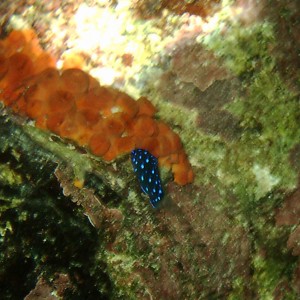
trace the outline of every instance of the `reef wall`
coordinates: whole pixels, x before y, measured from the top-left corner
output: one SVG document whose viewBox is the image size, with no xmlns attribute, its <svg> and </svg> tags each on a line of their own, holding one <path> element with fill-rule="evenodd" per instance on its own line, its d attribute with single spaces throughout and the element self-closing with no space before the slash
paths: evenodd
<svg viewBox="0 0 300 300">
<path fill-rule="evenodd" d="M 54 1 L 51 5 L 41 0 L 31 4 L 22 2 L 0 4 L 1 37 L 3 42 L 13 30 L 33 27 L 47 53 L 51 53 L 58 69 L 79 68 L 97 78 L 101 85 L 111 85 L 111 91 L 117 89 L 136 98 L 147 97 L 157 108 L 157 122 L 164 122 L 180 137 L 195 175 L 193 182 L 182 186 L 178 185 L 166 165 L 159 168 L 166 194 L 158 209 L 154 209 L 142 194 L 133 172 L 129 155 L 125 154 L 109 161 L 93 154 L 75 139 L 36 127 L 37 119 L 5 103 L 4 86 L 1 89 L 0 129 L 0 289 L 4 299 L 132 299 L 298 299 L 300 294 L 299 228 L 300 206 L 299 190 L 300 158 L 299 62 L 298 57 L 300 8 L 296 1 L 234 1 L 205 1 L 207 7 L 191 11 L 191 5 L 178 7 L 178 1 L 151 2 L 147 1 L 101 1 L 93 3 L 82 1 Z M 91 41 L 86 37 L 94 30 L 100 34 Z"/>
</svg>

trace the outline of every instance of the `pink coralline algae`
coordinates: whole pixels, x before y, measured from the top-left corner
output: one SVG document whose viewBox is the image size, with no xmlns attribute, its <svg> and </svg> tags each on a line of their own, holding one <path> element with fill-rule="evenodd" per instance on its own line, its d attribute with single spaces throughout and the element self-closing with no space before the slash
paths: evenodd
<svg viewBox="0 0 300 300">
<path fill-rule="evenodd" d="M 173 55 L 172 60 L 172 64 L 171 69 L 178 77 L 182 82 L 192 83 L 202 91 L 204 91 L 216 81 L 221 80 L 228 78 L 228 74 L 225 68 L 222 67 L 219 60 L 209 51 L 202 48 L 202 46 L 195 44 L 197 45 L 187 45 L 176 50 Z M 189 68 L 185 68 L 188 64 Z"/>
<path fill-rule="evenodd" d="M 276 223 L 278 226 L 287 225 L 298 225 L 292 232 L 288 238 L 287 247 L 292 250 L 292 254 L 296 256 L 300 256 L 300 227 L 299 223 L 300 217 L 300 181 L 298 188 L 291 193 L 286 199 L 282 207 L 278 211 L 276 215 Z"/>
</svg>

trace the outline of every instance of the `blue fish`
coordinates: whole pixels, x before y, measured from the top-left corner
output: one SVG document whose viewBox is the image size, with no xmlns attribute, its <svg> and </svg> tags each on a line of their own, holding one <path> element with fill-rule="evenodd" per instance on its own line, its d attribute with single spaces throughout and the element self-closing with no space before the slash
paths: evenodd
<svg viewBox="0 0 300 300">
<path fill-rule="evenodd" d="M 158 166 L 158 162 L 157 158 L 147 151 L 142 149 L 134 149 L 131 153 L 131 159 L 134 170 L 136 174 L 143 193 L 147 194 L 150 198 L 150 201 L 153 207 L 156 208 L 159 201 L 163 199 L 164 193 L 162 187 L 161 180 L 159 174 Z"/>
</svg>

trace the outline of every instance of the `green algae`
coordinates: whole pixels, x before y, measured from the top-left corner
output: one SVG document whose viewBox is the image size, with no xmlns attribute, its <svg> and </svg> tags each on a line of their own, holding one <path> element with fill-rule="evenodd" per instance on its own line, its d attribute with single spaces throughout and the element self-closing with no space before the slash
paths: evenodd
<svg viewBox="0 0 300 300">
<path fill-rule="evenodd" d="M 13 170 L 9 165 L 5 164 L 1 164 L 0 167 L 0 182 L 4 185 L 19 185 L 22 183 L 22 179 L 20 175 Z"/>
<path fill-rule="evenodd" d="M 290 190 L 296 186 L 296 174 L 290 169 L 288 160 L 290 151 L 297 143 L 300 138 L 298 99 L 296 94 L 287 88 L 276 70 L 276 60 L 272 55 L 271 50 L 275 45 L 274 29 L 271 23 L 266 22 L 257 24 L 244 28 L 236 24 L 228 28 L 217 30 L 200 40 L 206 47 L 214 52 L 233 73 L 240 78 L 241 94 L 248 94 L 237 98 L 222 108 L 237 117 L 243 130 L 240 140 L 229 142 L 224 141 L 220 135 L 208 135 L 196 126 L 197 111 L 187 111 L 180 107 L 156 100 L 159 110 L 158 116 L 170 123 L 182 138 L 185 148 L 194 166 L 205 168 L 206 172 L 199 177 L 196 173 L 196 183 L 211 181 L 211 174 L 217 175 L 224 186 L 234 187 L 240 183 L 241 173 L 244 179 L 242 183 L 248 194 L 252 194 L 257 199 L 263 196 L 274 188 L 284 188 Z M 264 178 L 264 184 L 260 184 L 260 178 Z"/>
<path fill-rule="evenodd" d="M 208 48 L 213 51 L 218 57 L 222 58 L 226 66 L 236 75 L 241 76 L 251 75 L 258 70 L 257 68 L 273 65 L 274 67 L 274 61 L 270 56 L 270 50 L 272 45 L 276 42 L 274 34 L 274 29 L 272 23 L 265 21 L 267 22 L 257 23 L 248 26 L 242 26 L 238 23 L 227 24 L 227 23 L 222 24 L 219 28 L 199 40 Z"/>
<path fill-rule="evenodd" d="M 62 163 L 61 158 L 52 153 L 35 143 L 30 137 L 27 130 L 11 122 L 7 116 L 1 116 L 0 154 L 0 251 L 0 269 L 1 295 L 3 299 L 21 299 L 34 287 L 39 276 L 43 276 L 50 284 L 59 273 L 69 274 L 72 287 L 66 291 L 72 299 L 73 294 L 85 298 L 93 295 L 97 299 L 108 293 L 109 280 L 104 271 L 103 262 L 95 263 L 94 258 L 101 239 L 95 239 L 97 231 L 90 225 L 81 208 L 75 205 L 64 195 L 54 174 L 56 166 Z M 14 270 L 22 270 L 17 274 Z M 78 276 L 77 280 L 74 276 L 76 272 Z M 61 146 L 57 145 L 56 151 Z M 44 136 L 42 132 L 40 138 Z"/>
<path fill-rule="evenodd" d="M 79 209 L 75 210 L 70 200 L 64 198 L 56 181 L 53 179 L 45 185 L 34 189 L 27 187 L 33 191 L 22 198 L 15 188 L 13 193 L 20 198 L 17 207 L 12 197 L 10 203 L 6 202 L 6 210 L 1 212 L 0 218 L 1 236 L 0 273 L 2 299 L 20 299 L 34 287 L 38 276 L 44 276 L 50 282 L 54 279 L 57 273 L 65 273 L 71 276 L 75 273 L 80 277 L 95 273 L 93 278 L 89 278 L 90 282 L 77 282 L 75 278 L 70 278 L 74 288 L 67 293 L 80 295 L 83 291 L 82 298 L 87 297 L 87 292 L 101 300 L 99 292 L 102 284 L 103 293 L 107 293 L 105 287 L 109 281 L 101 269 L 95 267 L 91 261 L 97 248 L 98 242 L 94 237 L 95 231 L 90 225 Z M 15 269 L 23 271 L 16 274 Z M 31 185 L 25 181 L 22 185 Z M 93 281 L 98 276 L 98 282 Z"/>
<path fill-rule="evenodd" d="M 49 132 L 44 132 L 39 129 L 29 125 L 25 125 L 23 128 L 24 132 L 28 133 L 34 142 L 41 147 L 42 147 L 51 153 L 52 157 L 57 160 L 59 158 L 65 161 L 72 161 L 74 173 L 74 177 L 80 180 L 84 180 L 84 178 L 87 172 L 91 172 L 92 168 L 93 168 L 91 160 L 86 158 L 85 156 L 78 152 L 74 151 L 74 146 L 66 144 L 66 142 L 60 139 L 56 142 L 52 142 L 49 136 Z"/>
<path fill-rule="evenodd" d="M 223 107 L 239 119 L 243 130 L 241 138 L 226 145 L 226 155 L 220 170 L 222 184 L 231 188 L 237 198 L 237 208 L 240 204 L 242 215 L 241 221 L 245 222 L 245 226 L 252 229 L 254 234 L 253 239 L 260 249 L 263 246 L 269 248 L 267 256 L 262 258 L 259 254 L 254 254 L 253 259 L 254 273 L 253 284 L 257 286 L 260 299 L 273 299 L 273 291 L 285 275 L 290 276 L 295 265 L 295 259 L 291 259 L 288 253 L 277 255 L 278 247 L 286 249 L 285 244 L 287 232 L 283 234 L 273 224 L 274 210 L 281 202 L 284 195 L 274 192 L 280 190 L 287 191 L 292 190 L 296 185 L 296 172 L 291 168 L 289 160 L 290 150 L 300 141 L 300 128 L 299 123 L 300 117 L 298 96 L 284 84 L 276 68 L 276 60 L 270 50 L 277 45 L 272 24 L 264 22 L 244 28 L 237 25 L 226 29 L 226 33 L 215 32 L 204 39 L 204 44 L 223 60 L 224 64 L 240 79 L 243 95 Z M 240 281 L 236 281 L 236 290 L 241 293 Z M 289 300 L 297 297 L 293 292 L 289 292 Z"/>
<path fill-rule="evenodd" d="M 260 168 L 269 170 L 269 179 L 277 182 L 274 186 L 291 189 L 296 185 L 296 174 L 290 169 L 288 158 L 289 152 L 298 141 L 300 137 L 298 100 L 296 95 L 286 87 L 276 70 L 276 61 L 271 52 L 276 43 L 273 27 L 269 22 L 255 24 L 245 28 L 236 25 L 228 28 L 225 36 L 218 31 L 204 38 L 203 43 L 219 57 L 221 57 L 227 67 L 240 78 L 243 91 L 247 96 L 243 96 L 227 104 L 224 108 L 239 118 L 243 131 L 241 139 L 230 146 L 231 155 L 235 155 L 234 165 L 226 164 L 223 171 L 240 170 L 244 177 L 249 177 L 247 186 L 251 187 L 252 194 L 257 194 L 257 198 L 264 196 L 262 192 L 256 191 L 258 183 L 255 179 L 253 168 L 255 164 Z M 234 183 L 238 184 L 237 177 Z M 274 187 L 270 184 L 270 190 Z"/>
<path fill-rule="evenodd" d="M 281 261 L 271 258 L 262 257 L 258 255 L 253 258 L 254 274 L 254 280 L 257 285 L 258 293 L 259 297 L 265 299 L 274 299 L 274 291 L 279 282 L 287 279 L 290 275 L 292 270 L 287 263 L 287 261 Z M 286 291 L 284 299 L 296 299 L 297 295 L 292 291 Z M 269 275 L 272 274 L 272 276 Z"/>
</svg>

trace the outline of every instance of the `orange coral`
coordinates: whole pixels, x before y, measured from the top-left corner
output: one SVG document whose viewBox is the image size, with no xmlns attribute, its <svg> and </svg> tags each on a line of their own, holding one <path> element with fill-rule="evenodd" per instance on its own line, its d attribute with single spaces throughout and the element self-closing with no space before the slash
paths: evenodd
<svg viewBox="0 0 300 300">
<path fill-rule="evenodd" d="M 62 68 L 65 69 L 73 69 L 75 68 L 80 69 L 84 67 L 85 63 L 84 57 L 79 53 L 72 52 L 68 51 L 70 52 L 65 52 L 62 58 L 63 58 L 63 64 Z"/>
<path fill-rule="evenodd" d="M 109 150 L 110 144 L 109 140 L 105 137 L 105 133 L 103 132 L 99 132 L 101 133 L 95 133 L 91 138 L 89 142 L 90 151 L 96 155 L 102 156 L 103 155 Z"/>
<path fill-rule="evenodd" d="M 77 94 L 81 94 L 86 93 L 89 87 L 89 77 L 86 73 L 79 69 L 67 69 L 62 72 L 61 77 L 62 89 L 65 89 L 70 92 L 77 95 Z"/>
<path fill-rule="evenodd" d="M 138 115 L 146 115 L 151 117 L 155 115 L 156 109 L 149 100 L 145 97 L 141 97 L 137 100 L 137 104 L 139 108 L 138 113 Z"/>
<path fill-rule="evenodd" d="M 6 105 L 11 107 L 15 112 L 23 114 L 34 120 L 38 127 L 49 130 L 65 138 L 71 139 L 78 144 L 89 148 L 92 153 L 108 161 L 112 160 L 122 154 L 128 153 L 135 148 L 141 148 L 147 150 L 157 157 L 160 165 L 172 170 L 175 182 L 182 185 L 192 182 L 194 177 L 191 166 L 183 149 L 179 136 L 164 123 L 153 118 L 156 110 L 148 98 L 142 97 L 136 101 L 128 95 L 115 89 L 101 86 L 95 79 L 80 69 L 71 68 L 60 71 L 55 68 L 55 60 L 39 46 L 38 39 L 33 31 L 28 30 L 24 31 L 14 31 L 4 40 L 0 41 L 0 100 Z"/>
</svg>

